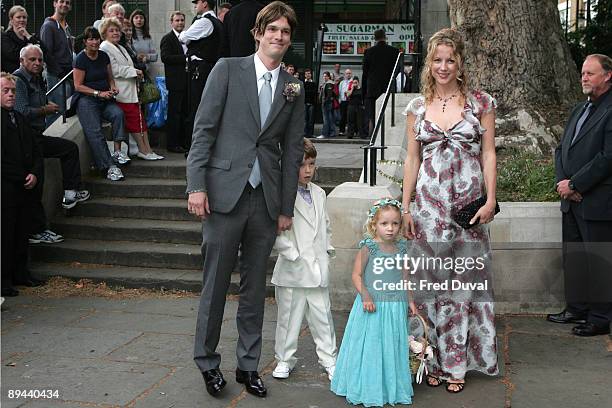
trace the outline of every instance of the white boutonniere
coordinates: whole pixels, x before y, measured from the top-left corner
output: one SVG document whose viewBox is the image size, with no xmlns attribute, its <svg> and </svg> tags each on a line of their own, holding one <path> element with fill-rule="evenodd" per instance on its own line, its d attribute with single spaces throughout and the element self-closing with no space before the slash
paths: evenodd
<svg viewBox="0 0 612 408">
<path fill-rule="evenodd" d="M 285 82 L 283 93 L 283 94 L 288 102 L 293 102 L 297 96 L 299 96 L 301 92 L 301 87 L 299 83 L 291 82 Z"/>
</svg>

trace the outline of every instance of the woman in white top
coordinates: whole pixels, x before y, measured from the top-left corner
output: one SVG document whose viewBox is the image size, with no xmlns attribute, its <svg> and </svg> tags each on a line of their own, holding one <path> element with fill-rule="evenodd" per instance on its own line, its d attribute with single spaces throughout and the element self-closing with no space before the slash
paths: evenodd
<svg viewBox="0 0 612 408">
<path fill-rule="evenodd" d="M 100 33 L 105 40 L 99 47 L 110 56 L 112 72 L 119 92 L 116 97 L 117 103 L 124 113 L 126 130 L 133 136 L 138 145 L 138 157 L 145 160 L 159 160 L 165 158 L 153 152 L 149 144 L 146 121 L 140 107 L 138 99 L 138 83 L 143 77 L 143 72 L 135 68 L 133 62 L 125 48 L 119 44 L 121 36 L 121 24 L 117 18 L 109 18 L 104 20 L 100 27 Z"/>
<path fill-rule="evenodd" d="M 159 58 L 149 31 L 149 27 L 146 16 L 142 10 L 136 9 L 130 14 L 130 19 L 133 29 L 132 45 L 137 55 L 138 60 L 147 64 L 147 69 L 150 69 L 150 62 L 155 62 Z"/>
</svg>

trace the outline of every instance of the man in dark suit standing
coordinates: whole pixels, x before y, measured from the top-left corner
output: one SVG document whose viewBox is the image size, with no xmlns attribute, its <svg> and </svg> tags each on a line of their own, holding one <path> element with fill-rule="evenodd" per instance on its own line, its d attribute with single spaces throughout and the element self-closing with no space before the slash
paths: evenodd
<svg viewBox="0 0 612 408">
<path fill-rule="evenodd" d="M 226 14 L 224 20 L 225 43 L 227 48 L 226 55 L 232 57 L 241 57 L 253 54 L 255 51 L 256 44 L 251 31 L 253 27 L 258 13 L 264 7 L 260 3 L 254 0 L 242 0 L 239 4 L 231 8 Z"/>
<path fill-rule="evenodd" d="M 22 284 L 33 287 L 27 268 L 28 250 L 28 237 L 30 230 L 30 212 L 35 201 L 33 190 L 42 174 L 43 168 L 43 162 L 42 155 L 35 140 L 35 134 L 21 114 L 14 110 L 16 95 L 16 79 L 13 75 L 2 72 L 0 76 L 1 126 L 1 187 L 2 235 L 1 239 L 2 253 L 1 272 L 2 284 L 1 295 L 5 297 L 17 296 L 19 292 L 14 288 L 12 284 Z"/>
<path fill-rule="evenodd" d="M 303 154 L 304 92 L 301 82 L 281 69 L 281 62 L 290 45 L 298 20 L 293 9 L 280 1 L 276 1 L 261 9 L 252 31 L 259 47 L 256 53 L 246 57 L 221 59 L 212 71 L 197 112 L 192 143 L 187 162 L 188 211 L 203 218 L 203 285 L 196 329 L 194 359 L 205 380 L 207 392 L 216 396 L 226 384 L 219 369 L 221 357 L 216 350 L 219 340 L 226 296 L 237 254 L 240 248 L 240 297 L 236 318 L 238 334 L 236 381 L 245 384 L 247 392 L 265 398 L 267 391 L 257 371 L 262 348 L 262 331 L 268 261 L 277 233 L 291 228 L 298 176 Z"/>
<path fill-rule="evenodd" d="M 571 114 L 562 140 L 555 153 L 557 189 L 561 199 L 563 250 L 563 258 L 566 298 L 566 309 L 560 313 L 548 315 L 547 319 L 552 322 L 580 324 L 572 329 L 577 336 L 589 336 L 609 334 L 612 320 L 612 90 L 612 59 L 604 54 L 588 55 L 583 64 L 581 79 L 583 93 L 588 96 L 588 100 L 577 105 Z"/>
<path fill-rule="evenodd" d="M 189 122 L 188 129 L 190 136 L 193 131 L 193 121 L 197 110 L 209 75 L 222 53 L 223 33 L 223 25 L 217 18 L 213 10 L 216 4 L 216 0 L 192 0 L 197 15 L 188 29 L 180 33 L 179 40 L 187 46 L 187 56 L 189 60 L 189 79 L 188 83 L 189 103 Z M 191 139 L 187 140 L 190 146 Z"/>
<path fill-rule="evenodd" d="M 170 18 L 172 30 L 163 37 L 160 43 L 161 55 L 161 59 L 164 64 L 166 83 L 166 87 L 168 91 L 168 120 L 166 136 L 167 150 L 171 152 L 180 153 L 186 152 L 185 146 L 190 137 L 187 133 L 187 121 L 189 113 L 188 109 L 187 92 L 187 76 L 188 62 L 186 58 L 187 46 L 181 43 L 178 38 L 185 25 L 185 15 L 179 11 L 174 11 Z"/>
<path fill-rule="evenodd" d="M 362 88 L 365 93 L 365 106 L 370 135 L 372 134 L 375 119 L 376 99 L 385 92 L 390 78 L 394 68 L 397 56 L 400 51 L 386 43 L 386 35 L 384 29 L 379 29 L 374 32 L 375 45 L 365 51 L 363 61 L 362 84 Z"/>
</svg>

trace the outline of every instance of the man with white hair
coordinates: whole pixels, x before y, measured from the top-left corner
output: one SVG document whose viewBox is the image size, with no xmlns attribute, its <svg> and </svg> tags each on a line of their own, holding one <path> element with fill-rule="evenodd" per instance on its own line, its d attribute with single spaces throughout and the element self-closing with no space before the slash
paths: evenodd
<svg viewBox="0 0 612 408">
<path fill-rule="evenodd" d="M 113 5 L 119 3 L 115 0 L 105 0 L 102 5 L 102 10 L 103 14 L 101 19 L 94 21 L 93 26 L 93 27 L 99 30 L 100 25 L 102 21 L 106 18 L 110 17 L 109 11 L 108 8 Z"/>
<path fill-rule="evenodd" d="M 17 78 L 16 83 L 16 95 L 15 110 L 24 116 L 34 131 L 36 141 L 44 158 L 59 158 L 62 166 L 64 193 L 62 204 L 63 208 L 68 209 L 72 208 L 79 202 L 87 200 L 90 196 L 88 191 L 79 189 L 81 178 L 79 152 L 77 145 L 73 142 L 62 138 L 45 136 L 42 134 L 45 129 L 45 117 L 57 113 L 59 106 L 47 100 L 42 72 L 43 68 L 43 53 L 40 46 L 29 44 L 20 51 L 20 68 L 13 73 Z M 46 216 L 41 202 L 44 172 L 41 172 L 38 185 L 34 190 L 36 201 L 33 205 L 30 243 L 48 243 L 59 242 L 63 240 L 61 236 L 48 229 Z"/>
</svg>

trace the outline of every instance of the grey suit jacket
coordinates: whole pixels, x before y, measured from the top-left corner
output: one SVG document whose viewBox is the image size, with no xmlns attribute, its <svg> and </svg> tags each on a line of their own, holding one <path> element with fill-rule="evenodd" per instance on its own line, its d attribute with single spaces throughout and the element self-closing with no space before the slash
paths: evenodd
<svg viewBox="0 0 612 408">
<path fill-rule="evenodd" d="M 207 192 L 212 211 L 228 213 L 235 207 L 247 183 L 254 161 L 258 157 L 261 171 L 263 192 L 270 217 L 276 220 L 280 214 L 292 217 L 298 181 L 298 173 L 303 157 L 304 92 L 303 84 L 281 69 L 271 107 L 266 123 L 260 125 L 259 101 L 253 54 L 247 57 L 219 59 L 209 76 L 196 114 L 191 148 L 187 160 L 187 191 L 201 190 Z M 287 82 L 300 83 L 301 94 L 290 102 L 282 94 Z"/>
</svg>

